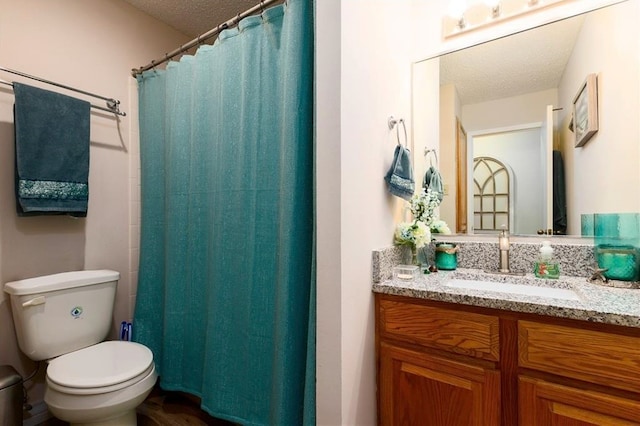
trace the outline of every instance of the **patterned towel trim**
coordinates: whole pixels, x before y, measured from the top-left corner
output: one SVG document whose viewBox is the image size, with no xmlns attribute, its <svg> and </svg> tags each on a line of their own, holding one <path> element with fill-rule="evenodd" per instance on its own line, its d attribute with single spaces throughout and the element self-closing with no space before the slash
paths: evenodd
<svg viewBox="0 0 640 426">
<path fill-rule="evenodd" d="M 88 200 L 88 184 L 84 183 L 51 181 L 31 180 L 20 179 L 19 182 L 18 194 L 20 198 L 42 199 L 77 200 Z"/>
</svg>

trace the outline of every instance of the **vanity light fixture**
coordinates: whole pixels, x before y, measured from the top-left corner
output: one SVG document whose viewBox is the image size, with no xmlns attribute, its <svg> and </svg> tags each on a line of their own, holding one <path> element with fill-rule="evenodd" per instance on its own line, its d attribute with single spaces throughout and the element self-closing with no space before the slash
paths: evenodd
<svg viewBox="0 0 640 426">
<path fill-rule="evenodd" d="M 491 18 L 494 19 L 498 18 L 501 14 L 501 0 L 485 0 L 485 4 L 490 8 L 491 12 Z"/>
<path fill-rule="evenodd" d="M 445 39 L 477 29 L 483 28 L 526 14 L 553 6 L 569 0 L 457 0 L 450 0 L 447 13 L 443 20 L 443 36 Z"/>
<path fill-rule="evenodd" d="M 447 14 L 456 21 L 456 26 L 460 31 L 466 27 L 466 23 L 464 15 L 467 5 L 465 0 L 451 0 L 449 5 Z"/>
</svg>

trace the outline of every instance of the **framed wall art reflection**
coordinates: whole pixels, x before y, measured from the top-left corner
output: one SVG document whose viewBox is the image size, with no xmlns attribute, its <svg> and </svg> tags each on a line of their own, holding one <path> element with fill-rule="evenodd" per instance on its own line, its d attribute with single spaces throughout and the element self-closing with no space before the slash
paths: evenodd
<svg viewBox="0 0 640 426">
<path fill-rule="evenodd" d="M 596 74 L 589 74 L 580 87 L 573 101 L 573 118 L 572 122 L 575 139 L 575 147 L 582 147 L 598 130 L 598 105 L 597 78 Z"/>
</svg>

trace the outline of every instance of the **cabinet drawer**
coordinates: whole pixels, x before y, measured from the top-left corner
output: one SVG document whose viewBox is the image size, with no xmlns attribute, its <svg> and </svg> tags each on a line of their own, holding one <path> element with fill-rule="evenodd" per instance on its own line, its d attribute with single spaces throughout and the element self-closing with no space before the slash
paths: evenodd
<svg viewBox="0 0 640 426">
<path fill-rule="evenodd" d="M 518 321 L 518 350 L 520 366 L 621 389 L 640 392 L 640 338 L 613 334 L 562 326 L 552 325 L 526 321 Z"/>
<path fill-rule="evenodd" d="M 486 315 L 451 310 L 383 299 L 379 303 L 379 332 L 384 337 L 391 337 L 399 340 L 488 360 L 499 361 L 499 321 L 497 317 Z"/>
</svg>

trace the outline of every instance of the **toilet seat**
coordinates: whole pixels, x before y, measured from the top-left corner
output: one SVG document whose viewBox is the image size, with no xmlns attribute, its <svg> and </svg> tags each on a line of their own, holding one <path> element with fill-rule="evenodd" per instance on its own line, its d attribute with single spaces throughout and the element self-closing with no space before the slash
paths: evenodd
<svg viewBox="0 0 640 426">
<path fill-rule="evenodd" d="M 47 384 L 58 391 L 70 394 L 96 394 L 116 391 L 131 385 L 143 379 L 155 371 L 152 352 L 146 347 L 135 342 L 117 341 L 107 341 L 76 351 L 61 356 L 51 360 L 47 369 Z"/>
</svg>

